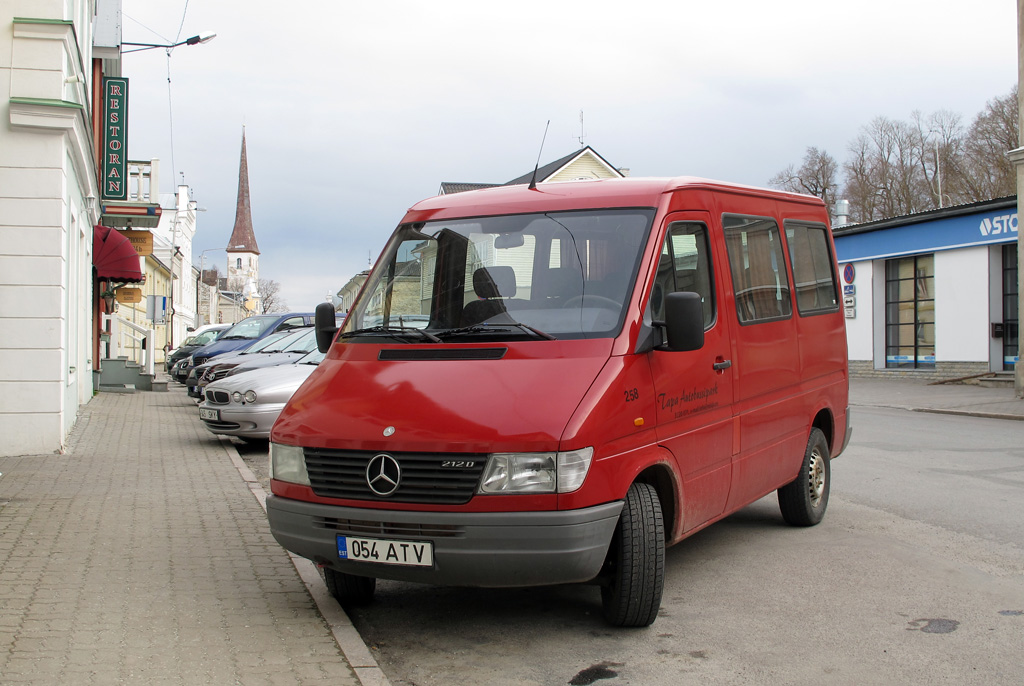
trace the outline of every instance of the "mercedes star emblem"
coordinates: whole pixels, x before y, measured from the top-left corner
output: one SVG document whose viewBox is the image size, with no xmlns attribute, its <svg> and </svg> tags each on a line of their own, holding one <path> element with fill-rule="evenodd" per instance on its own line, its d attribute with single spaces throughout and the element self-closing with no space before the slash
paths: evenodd
<svg viewBox="0 0 1024 686">
<path fill-rule="evenodd" d="M 401 467 L 396 459 L 390 455 L 382 453 L 374 456 L 369 462 L 366 469 L 366 480 L 369 487 L 374 494 L 383 497 L 392 495 L 399 487 L 401 480 Z"/>
</svg>

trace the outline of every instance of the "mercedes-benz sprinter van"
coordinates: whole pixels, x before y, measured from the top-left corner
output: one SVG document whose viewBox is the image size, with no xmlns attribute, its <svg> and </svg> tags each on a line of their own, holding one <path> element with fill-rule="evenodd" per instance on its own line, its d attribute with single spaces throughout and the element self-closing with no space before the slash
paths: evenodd
<svg viewBox="0 0 1024 686">
<path fill-rule="evenodd" d="M 293 396 L 272 430 L 269 522 L 282 546 L 319 564 L 329 589 L 343 605 L 369 601 L 378 578 L 437 584 L 494 587 L 590 582 L 600 586 L 605 616 L 615 626 L 646 626 L 655 620 L 661 600 L 665 548 L 776 490 L 784 520 L 803 527 L 821 521 L 829 498 L 830 462 L 849 441 L 847 349 L 834 250 L 826 208 L 818 198 L 686 177 L 673 179 L 616 179 L 494 188 L 436 197 L 413 205 L 395 230 L 339 331 L 330 303 L 317 312 L 318 341 L 327 358 Z"/>
</svg>

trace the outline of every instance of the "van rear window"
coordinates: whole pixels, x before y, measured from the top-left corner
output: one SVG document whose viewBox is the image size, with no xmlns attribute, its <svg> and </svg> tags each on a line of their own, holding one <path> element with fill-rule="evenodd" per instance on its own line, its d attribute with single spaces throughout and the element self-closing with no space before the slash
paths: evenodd
<svg viewBox="0 0 1024 686">
<path fill-rule="evenodd" d="M 743 324 L 787 318 L 792 314 L 790 288 L 780 231 L 776 222 L 771 218 L 724 215 L 723 222 L 738 317 Z"/>
<path fill-rule="evenodd" d="M 784 225 L 793 273 L 797 307 L 800 314 L 805 315 L 837 311 L 839 307 L 835 265 L 829 245 L 827 229 L 824 225 L 785 221 Z"/>
</svg>

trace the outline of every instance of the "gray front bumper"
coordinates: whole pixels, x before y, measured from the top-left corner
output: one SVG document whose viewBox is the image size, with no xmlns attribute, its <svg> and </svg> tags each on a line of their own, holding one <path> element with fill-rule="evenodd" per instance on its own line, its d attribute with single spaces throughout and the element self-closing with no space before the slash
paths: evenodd
<svg viewBox="0 0 1024 686">
<path fill-rule="evenodd" d="M 398 511 L 341 507 L 292 500 L 270 495 L 267 499 L 268 518 L 273 535 L 282 546 L 293 553 L 347 574 L 433 584 L 490 587 L 530 586 L 591 581 L 601 569 L 623 505 L 620 501 L 579 510 L 542 512 L 467 513 Z M 411 567 L 339 560 L 337 549 L 337 535 L 408 541 L 432 541 L 435 559 L 433 567 Z"/>
</svg>

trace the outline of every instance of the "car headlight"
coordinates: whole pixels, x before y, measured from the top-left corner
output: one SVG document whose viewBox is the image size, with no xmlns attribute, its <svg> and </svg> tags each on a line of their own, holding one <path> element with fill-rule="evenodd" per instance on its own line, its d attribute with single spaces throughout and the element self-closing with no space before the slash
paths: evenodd
<svg viewBox="0 0 1024 686">
<path fill-rule="evenodd" d="M 269 468 L 270 475 L 272 479 L 305 485 L 310 485 L 309 477 L 305 465 L 303 449 L 300 447 L 281 444 L 271 443 L 269 454 L 270 463 Z"/>
<path fill-rule="evenodd" d="M 582 485 L 589 470 L 594 448 L 588 447 L 580 450 L 554 453 L 497 453 L 489 456 L 478 490 L 481 494 L 567 493 L 578 490 Z"/>
</svg>

